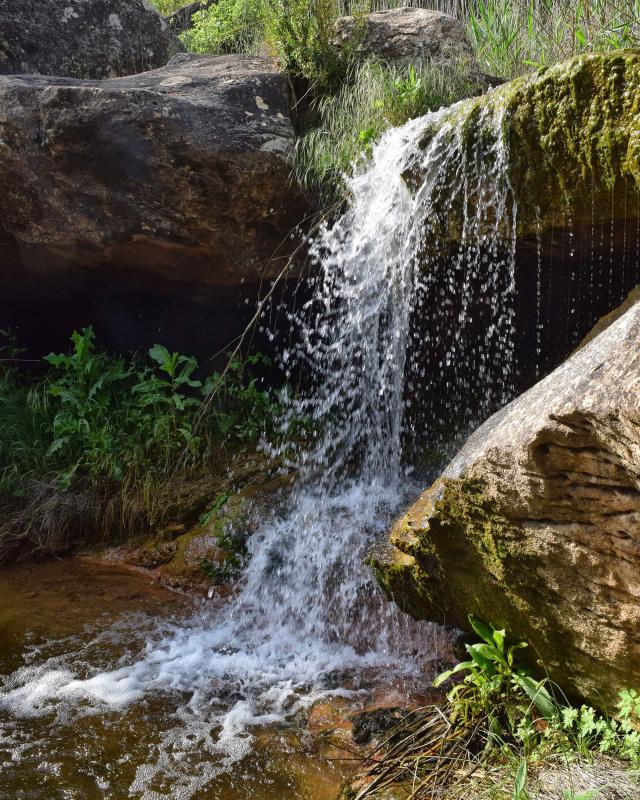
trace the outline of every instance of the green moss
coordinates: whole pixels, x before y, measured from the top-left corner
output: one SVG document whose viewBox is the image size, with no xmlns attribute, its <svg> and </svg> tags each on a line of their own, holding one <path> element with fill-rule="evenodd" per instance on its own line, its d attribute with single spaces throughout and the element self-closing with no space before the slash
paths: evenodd
<svg viewBox="0 0 640 800">
<path fill-rule="evenodd" d="M 483 96 L 461 104 L 423 134 L 421 146 L 425 147 L 443 125 L 462 122 L 462 135 L 471 156 L 479 136 L 486 153 L 495 143 L 495 128 L 483 120 L 502 116 L 509 151 L 510 179 L 518 205 L 518 231 L 520 235 L 534 233 L 539 229 L 579 222 L 604 222 L 627 217 L 628 192 L 640 189 L 640 50 L 627 50 L 606 54 L 582 55 L 558 65 L 515 80 Z M 420 182 L 420 176 L 413 175 L 413 182 Z"/>
<path fill-rule="evenodd" d="M 520 632 L 522 616 L 532 618 L 534 597 L 514 591 L 513 571 L 526 572 L 531 562 L 523 530 L 511 521 L 487 494 L 480 481 L 446 479 L 437 482 L 396 526 L 391 537 L 393 545 L 379 548 L 372 554 L 372 562 L 377 578 L 388 596 L 414 617 L 445 621 L 463 628 L 468 627 L 468 613 Z"/>
</svg>

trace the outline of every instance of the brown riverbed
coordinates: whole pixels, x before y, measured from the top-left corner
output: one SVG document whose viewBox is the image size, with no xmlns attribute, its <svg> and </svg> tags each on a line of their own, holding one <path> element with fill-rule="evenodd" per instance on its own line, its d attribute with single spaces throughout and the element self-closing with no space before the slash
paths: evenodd
<svg viewBox="0 0 640 800">
<path fill-rule="evenodd" d="M 256 729 L 250 752 L 225 768 L 223 762 L 217 764 L 198 739 L 216 732 L 176 726 L 176 715 L 184 714 L 185 693 L 151 694 L 122 708 L 99 711 L 80 702 L 72 715 L 56 706 L 45 713 L 27 714 L 24 707 L 38 706 L 37 691 L 47 692 L 47 682 L 70 666 L 79 678 L 90 676 L 97 667 L 111 668 L 134 658 L 145 648 L 145 629 L 152 630 L 160 618 L 176 625 L 194 613 L 193 601 L 164 589 L 149 576 L 115 565 L 79 558 L 0 569 L 0 682 L 6 690 L 15 684 L 21 670 L 31 670 L 37 676 L 41 666 L 47 677 L 29 683 L 31 695 L 20 697 L 22 708 L 0 706 L 0 800 L 106 800 L 178 798 L 194 797 L 201 800 L 334 800 L 354 762 L 342 747 L 339 728 L 344 728 L 345 703 L 330 701 L 298 724 L 276 724 Z M 177 737 L 170 746 L 160 744 L 175 727 Z"/>
</svg>

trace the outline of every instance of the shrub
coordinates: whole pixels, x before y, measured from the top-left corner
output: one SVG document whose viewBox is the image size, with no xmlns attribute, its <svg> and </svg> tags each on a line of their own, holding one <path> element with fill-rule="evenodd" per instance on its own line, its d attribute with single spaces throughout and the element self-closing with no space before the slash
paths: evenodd
<svg viewBox="0 0 640 800">
<path fill-rule="evenodd" d="M 188 4 L 191 0 L 151 0 L 152 4 L 156 7 L 161 14 L 167 15 L 179 9 Z"/>
<path fill-rule="evenodd" d="M 265 0 L 218 0 L 218 2 L 208 8 L 194 14 L 192 18 L 192 27 L 180 36 L 188 50 L 198 53 L 252 53 L 263 44 L 265 36 Z"/>
<path fill-rule="evenodd" d="M 44 379 L 33 380 L 13 367 L 0 367 L 0 406 L 8 423 L 0 428 L 0 493 L 19 496 L 25 493 L 30 479 L 54 476 L 61 488 L 69 487 L 76 477 L 123 482 L 139 476 L 163 478 L 182 460 L 193 466 L 204 465 L 216 443 L 235 442 L 251 443 L 272 430 L 280 408 L 269 390 L 259 388 L 259 378 L 249 373 L 256 366 L 271 363 L 259 353 L 246 359 L 232 358 L 224 375 L 216 373 L 202 381 L 194 377 L 199 368 L 195 358 L 172 352 L 156 343 L 144 359 L 134 356 L 128 359 L 111 356 L 97 349 L 92 327 L 72 333 L 72 347 L 69 353 L 51 354 L 44 359 L 48 367 Z M 207 414 L 200 414 L 204 398 L 210 395 Z"/>
</svg>

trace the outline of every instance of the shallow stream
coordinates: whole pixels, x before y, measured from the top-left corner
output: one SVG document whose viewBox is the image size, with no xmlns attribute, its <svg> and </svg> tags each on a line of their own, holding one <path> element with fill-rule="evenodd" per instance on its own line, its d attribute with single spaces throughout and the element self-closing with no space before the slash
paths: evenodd
<svg viewBox="0 0 640 800">
<path fill-rule="evenodd" d="M 215 697 L 214 687 L 208 698 L 182 689 L 149 692 L 123 706 L 110 694 L 116 684 L 104 681 L 104 702 L 95 704 L 102 688 L 96 683 L 84 699 L 69 680 L 68 669 L 81 680 L 141 659 L 149 642 L 172 626 L 194 627 L 210 611 L 195 608 L 192 602 L 160 587 L 148 577 L 116 566 L 83 559 L 74 559 L 0 570 L 0 674 L 5 690 L 15 687 L 13 696 L 0 707 L 0 799 L 7 800 L 116 800 L 131 797 L 196 797 L 200 800 L 272 800 L 276 798 L 334 800 L 348 771 L 349 753 L 334 747 L 323 733 L 323 720 L 309 727 L 307 715 L 284 723 L 276 719 L 244 728 L 240 694 Z M 222 707 L 237 709 L 235 717 L 227 717 L 226 733 L 214 720 Z M 63 701 L 62 685 L 74 699 L 73 706 Z M 328 717 L 339 699 L 330 702 L 323 712 Z M 221 737 L 218 751 L 212 741 Z"/>
</svg>

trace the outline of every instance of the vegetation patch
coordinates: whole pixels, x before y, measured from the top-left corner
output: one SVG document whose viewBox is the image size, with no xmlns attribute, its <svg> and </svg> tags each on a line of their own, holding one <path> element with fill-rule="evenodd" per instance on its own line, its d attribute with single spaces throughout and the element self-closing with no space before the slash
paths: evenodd
<svg viewBox="0 0 640 800">
<path fill-rule="evenodd" d="M 344 193 L 346 178 L 365 163 L 370 156 L 374 145 L 386 130 L 477 93 L 478 87 L 470 76 L 467 64 L 463 63 L 451 66 L 425 65 L 400 68 L 386 65 L 376 61 L 366 61 L 354 67 L 340 90 L 336 94 L 323 97 L 317 105 L 318 124 L 299 140 L 296 147 L 295 176 L 301 184 L 327 202 Z"/>
<path fill-rule="evenodd" d="M 629 798 L 637 796 L 640 785 L 640 696 L 636 690 L 623 691 L 612 714 L 603 713 L 588 705 L 573 706 L 549 680 L 536 681 L 518 661 L 518 654 L 528 646 L 525 642 L 508 642 L 506 631 L 490 626 L 471 616 L 468 620 L 479 641 L 465 646 L 469 658 L 436 678 L 434 686 L 450 686 L 444 705 L 419 709 L 404 717 L 369 753 L 360 776 L 345 796 L 357 800 L 386 797 L 388 789 L 399 789 L 408 800 L 460 800 L 471 797 L 485 797 L 494 800 L 540 800 L 553 797 L 565 800 L 586 800 L 590 798 Z"/>
<path fill-rule="evenodd" d="M 280 408 L 275 392 L 265 387 L 259 371 L 270 368 L 270 360 L 259 354 L 230 360 L 224 373 L 202 376 L 197 360 L 155 344 L 145 356 L 112 356 L 97 347 L 92 327 L 73 332 L 71 351 L 47 356 L 38 372 L 20 370 L 20 348 L 7 331 L 0 359 L 0 407 L 8 423 L 0 428 L 0 505 L 3 521 L 0 530 L 0 561 L 16 549 L 56 549 L 101 533 L 108 536 L 162 524 L 167 512 L 185 514 L 185 503 L 174 510 L 169 498 L 175 495 L 175 483 L 189 483 L 215 470 L 219 461 L 242 449 L 252 450 L 263 436 L 272 436 Z"/>
</svg>

